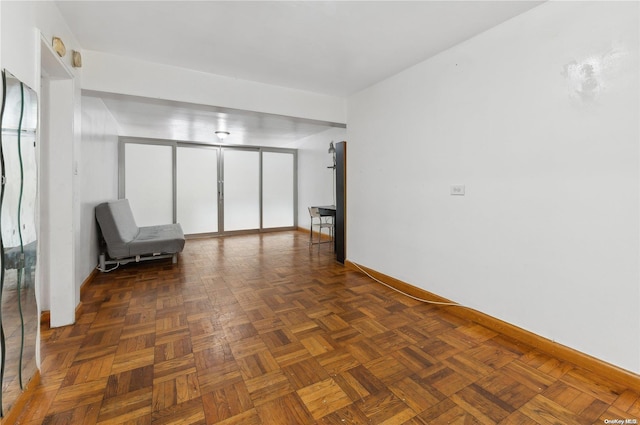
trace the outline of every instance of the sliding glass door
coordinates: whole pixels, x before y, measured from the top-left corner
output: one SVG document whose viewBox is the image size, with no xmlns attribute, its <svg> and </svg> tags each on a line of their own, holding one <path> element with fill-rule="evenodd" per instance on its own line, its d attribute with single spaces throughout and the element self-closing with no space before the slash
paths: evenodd
<svg viewBox="0 0 640 425">
<path fill-rule="evenodd" d="M 219 229 L 218 222 L 218 164 L 219 148 L 206 148 L 187 146 L 178 146 L 176 154 L 176 195 L 177 219 L 186 234 L 217 233 Z"/>
<path fill-rule="evenodd" d="M 223 223 L 225 231 L 260 229 L 260 151 L 243 150 L 223 148 L 223 177 L 222 181 L 223 191 L 224 216 Z"/>
<path fill-rule="evenodd" d="M 262 152 L 262 194 L 263 198 L 262 219 L 262 224 L 263 228 L 277 228 L 294 226 L 295 184 L 295 161 L 294 154 L 289 152 Z"/>
<path fill-rule="evenodd" d="M 120 197 L 129 199 L 137 223 L 141 226 L 179 222 L 187 235 L 209 235 L 296 228 L 296 150 L 252 147 L 206 146 L 188 143 L 165 141 L 153 141 L 122 138 L 120 153 Z"/>
<path fill-rule="evenodd" d="M 126 160 L 124 166 L 124 192 L 129 200 L 134 217 L 138 226 L 146 226 L 170 223 L 174 222 L 173 203 L 174 205 L 173 190 L 173 146 L 154 144 L 128 143 L 123 146 Z"/>
</svg>

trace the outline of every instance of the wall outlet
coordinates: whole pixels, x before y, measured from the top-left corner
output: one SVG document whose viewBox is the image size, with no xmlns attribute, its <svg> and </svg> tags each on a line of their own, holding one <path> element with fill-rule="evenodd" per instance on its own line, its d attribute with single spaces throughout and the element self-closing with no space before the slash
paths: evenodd
<svg viewBox="0 0 640 425">
<path fill-rule="evenodd" d="M 450 188 L 450 194 L 453 195 L 464 196 L 465 194 L 465 185 L 451 185 Z"/>
</svg>

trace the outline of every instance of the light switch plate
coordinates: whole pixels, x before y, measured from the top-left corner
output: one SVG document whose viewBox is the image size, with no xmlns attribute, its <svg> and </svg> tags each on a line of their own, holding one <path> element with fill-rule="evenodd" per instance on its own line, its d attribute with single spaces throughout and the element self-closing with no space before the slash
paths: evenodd
<svg viewBox="0 0 640 425">
<path fill-rule="evenodd" d="M 451 195 L 464 196 L 465 194 L 465 185 L 462 185 L 458 184 L 456 185 L 451 185 L 450 188 L 450 193 Z"/>
</svg>

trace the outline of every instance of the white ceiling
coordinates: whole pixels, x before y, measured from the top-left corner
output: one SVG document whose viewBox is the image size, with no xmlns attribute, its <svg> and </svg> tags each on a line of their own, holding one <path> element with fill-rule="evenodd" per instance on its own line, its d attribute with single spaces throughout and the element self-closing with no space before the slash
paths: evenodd
<svg viewBox="0 0 640 425">
<path fill-rule="evenodd" d="M 120 135 L 125 136 L 195 142 L 209 144 L 220 142 L 214 134 L 216 130 L 225 130 L 231 134 L 224 140 L 224 144 L 239 145 L 284 147 L 296 147 L 296 142 L 304 138 L 321 132 L 333 127 L 346 128 L 343 124 L 219 107 L 140 97 L 89 91 L 83 91 L 84 96 L 100 98 L 116 120 L 120 128 Z"/>
<path fill-rule="evenodd" d="M 58 7 L 83 48 L 216 74 L 330 95 L 345 97 L 399 72 L 540 4 L 543 1 L 317 1 L 59 1 Z M 139 105 L 128 112 L 144 115 L 138 120 L 130 115 L 129 121 L 141 122 L 151 118 L 151 113 L 145 115 L 145 109 Z M 201 111 L 194 111 L 192 119 L 197 121 Z M 181 115 L 188 115 L 188 106 Z"/>
</svg>

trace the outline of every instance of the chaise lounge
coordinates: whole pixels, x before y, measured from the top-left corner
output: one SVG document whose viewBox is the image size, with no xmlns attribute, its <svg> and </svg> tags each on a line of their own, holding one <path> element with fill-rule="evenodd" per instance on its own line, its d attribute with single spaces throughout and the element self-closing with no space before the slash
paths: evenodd
<svg viewBox="0 0 640 425">
<path fill-rule="evenodd" d="M 138 227 L 133 216 L 128 199 L 121 199 L 100 204 L 96 207 L 95 214 L 105 242 L 109 260 L 102 251 L 99 260 L 99 270 L 106 271 L 106 265 L 111 264 L 120 265 L 124 264 L 162 258 L 173 258 L 173 263 L 177 263 L 177 254 L 183 250 L 185 243 L 184 233 L 179 223 L 144 227 Z"/>
</svg>

